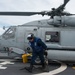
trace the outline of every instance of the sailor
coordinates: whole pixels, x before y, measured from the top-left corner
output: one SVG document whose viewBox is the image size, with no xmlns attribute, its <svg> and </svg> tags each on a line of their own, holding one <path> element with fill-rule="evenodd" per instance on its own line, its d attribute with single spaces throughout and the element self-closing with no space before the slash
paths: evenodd
<svg viewBox="0 0 75 75">
<path fill-rule="evenodd" d="M 44 53 L 46 53 L 47 47 L 45 43 L 39 38 L 34 36 L 34 34 L 30 33 L 27 37 L 27 38 L 29 41 L 29 45 L 31 46 L 32 50 L 32 56 L 31 60 L 30 67 L 26 67 L 26 69 L 30 72 L 32 72 L 33 66 L 37 57 L 39 56 L 39 57 L 41 61 L 42 68 L 45 69 L 45 65 L 44 60 L 45 62 L 44 57 Z"/>
</svg>

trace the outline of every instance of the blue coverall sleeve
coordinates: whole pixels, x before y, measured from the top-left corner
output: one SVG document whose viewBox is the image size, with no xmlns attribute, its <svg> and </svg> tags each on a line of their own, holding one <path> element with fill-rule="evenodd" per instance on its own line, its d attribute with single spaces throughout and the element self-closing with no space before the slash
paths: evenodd
<svg viewBox="0 0 75 75">
<path fill-rule="evenodd" d="M 38 44 L 38 45 L 43 47 L 43 49 L 47 50 L 47 47 L 45 43 L 40 39 L 39 38 L 37 42 Z"/>
</svg>

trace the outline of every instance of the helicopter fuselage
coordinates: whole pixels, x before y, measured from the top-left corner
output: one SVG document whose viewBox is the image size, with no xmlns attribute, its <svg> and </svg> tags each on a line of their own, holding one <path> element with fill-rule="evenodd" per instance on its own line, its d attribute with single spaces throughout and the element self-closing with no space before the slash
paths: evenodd
<svg viewBox="0 0 75 75">
<path fill-rule="evenodd" d="M 50 24 L 50 22 L 48 18 L 47 20 L 43 20 L 35 21 L 21 25 L 16 26 L 12 26 L 7 29 L 9 30 L 6 30 L 4 34 L 1 35 L 0 40 L 0 51 L 5 53 L 9 53 L 6 55 L 9 57 L 18 57 L 22 54 L 21 53 L 32 51 L 31 47 L 28 44 L 27 36 L 29 33 L 33 33 L 35 36 L 40 37 L 43 41 L 44 42 L 45 42 L 48 48 L 48 58 L 52 60 L 70 61 L 75 61 L 75 40 L 74 42 L 75 38 L 75 29 L 74 24 L 73 25 L 73 27 L 69 25 L 71 25 L 71 20 L 70 21 L 70 23 L 68 23 L 69 20 L 65 20 L 65 26 L 63 22 L 62 22 L 61 26 L 55 26 L 55 23 L 54 25 Z M 67 17 L 64 18 L 67 19 Z M 63 17 L 62 21 L 64 19 Z M 75 21 L 73 22 L 72 23 L 74 23 Z"/>
</svg>

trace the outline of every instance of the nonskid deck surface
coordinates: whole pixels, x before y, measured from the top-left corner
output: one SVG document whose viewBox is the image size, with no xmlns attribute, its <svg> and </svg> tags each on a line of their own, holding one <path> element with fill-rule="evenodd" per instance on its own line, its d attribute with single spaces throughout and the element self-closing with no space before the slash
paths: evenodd
<svg viewBox="0 0 75 75">
<path fill-rule="evenodd" d="M 44 72 L 40 69 L 41 65 L 34 65 L 34 68 L 32 73 L 30 73 L 24 69 L 22 71 L 21 69 L 27 66 L 29 66 L 29 63 L 25 64 L 20 61 L 17 61 L 17 62 L 11 59 L 0 59 L 0 75 L 75 75 L 75 66 L 73 65 L 68 65 L 64 63 L 57 61 L 53 63 L 51 63 L 48 65 L 49 71 L 50 72 Z"/>
</svg>

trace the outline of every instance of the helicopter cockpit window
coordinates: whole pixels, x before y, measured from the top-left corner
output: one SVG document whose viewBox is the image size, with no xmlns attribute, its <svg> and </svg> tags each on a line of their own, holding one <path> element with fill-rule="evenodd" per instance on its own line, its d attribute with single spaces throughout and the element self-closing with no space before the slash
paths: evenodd
<svg viewBox="0 0 75 75">
<path fill-rule="evenodd" d="M 60 37 L 59 32 L 46 32 L 45 35 L 45 41 L 47 42 L 51 42 L 58 43 L 60 41 Z"/>
<path fill-rule="evenodd" d="M 15 33 L 16 29 L 15 27 L 11 27 L 8 29 L 7 30 L 2 36 L 4 39 L 8 39 L 13 38 L 15 37 Z"/>
</svg>

